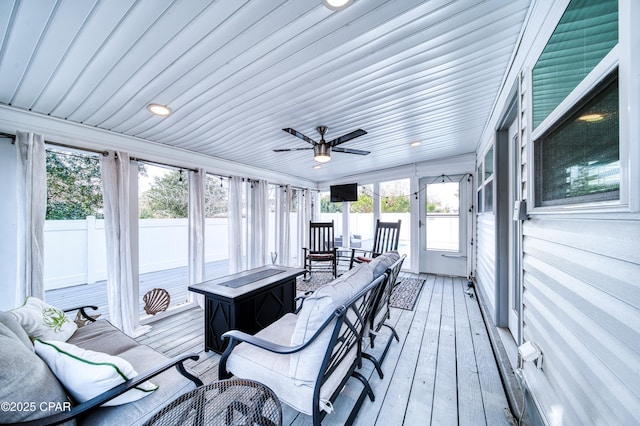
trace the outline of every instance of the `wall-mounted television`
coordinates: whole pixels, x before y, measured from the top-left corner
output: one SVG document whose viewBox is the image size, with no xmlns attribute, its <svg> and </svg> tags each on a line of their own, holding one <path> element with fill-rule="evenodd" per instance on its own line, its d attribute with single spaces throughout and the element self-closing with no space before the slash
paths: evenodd
<svg viewBox="0 0 640 426">
<path fill-rule="evenodd" d="M 330 186 L 330 201 L 333 202 L 354 201 L 358 201 L 358 193 L 357 182 L 352 184 L 334 185 Z"/>
</svg>

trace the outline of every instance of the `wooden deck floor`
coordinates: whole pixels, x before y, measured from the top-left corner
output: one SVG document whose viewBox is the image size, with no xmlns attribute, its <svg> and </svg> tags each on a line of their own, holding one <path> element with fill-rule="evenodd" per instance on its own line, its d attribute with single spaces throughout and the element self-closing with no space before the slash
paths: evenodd
<svg viewBox="0 0 640 426">
<path fill-rule="evenodd" d="M 97 306 L 103 318 L 108 319 L 107 288 L 105 280 L 91 284 L 84 284 L 46 291 L 44 296 L 47 303 L 62 309 L 67 309 L 91 304 Z M 141 318 L 147 314 L 143 311 L 144 303 L 142 298 L 145 293 L 156 287 L 163 288 L 169 291 L 171 298 L 170 308 L 185 303 L 188 299 L 188 267 L 179 267 L 158 271 L 139 274 L 139 308 Z M 228 274 L 228 259 L 205 263 L 205 276 L 210 279 L 220 277 Z"/>
<path fill-rule="evenodd" d="M 484 323 L 476 299 L 466 295 L 466 279 L 423 275 L 426 280 L 418 302 L 413 311 L 393 309 L 392 320 L 400 336 L 400 342 L 394 342 L 383 365 L 384 379 L 380 379 L 369 362 L 365 361 L 362 372 L 369 380 L 375 394 L 375 401 L 366 400 L 356 419 L 356 424 L 364 426 L 415 425 L 508 425 L 510 421 L 508 404 Z M 147 344 L 170 356 L 185 352 L 200 353 L 200 360 L 189 364 L 206 383 L 216 380 L 219 355 L 203 351 L 203 310 L 195 308 L 155 322 L 151 331 L 137 339 L 141 343 Z M 326 416 L 323 425 L 341 425 L 362 385 L 357 380 L 351 379 L 334 405 L 335 413 Z M 311 418 L 283 405 L 284 425 L 311 425 Z"/>
</svg>

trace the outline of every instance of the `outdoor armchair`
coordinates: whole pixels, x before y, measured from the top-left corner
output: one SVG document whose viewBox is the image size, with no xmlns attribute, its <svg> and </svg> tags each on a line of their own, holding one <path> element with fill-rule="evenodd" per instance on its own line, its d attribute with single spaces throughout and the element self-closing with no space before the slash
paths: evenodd
<svg viewBox="0 0 640 426">
<path fill-rule="evenodd" d="M 352 422 L 366 396 L 373 400 L 374 396 L 367 379 L 355 370 L 362 364 L 362 342 L 367 322 L 386 274 L 374 279 L 371 265 L 363 264 L 328 284 L 319 288 L 305 299 L 301 309 L 297 314 L 288 314 L 253 336 L 236 330 L 230 331 L 222 336 L 230 341 L 219 363 L 219 375 L 222 380 L 233 375 L 263 383 L 274 391 L 282 401 L 295 409 L 312 417 L 314 425 L 319 425 L 326 414 L 332 412 L 332 405 L 349 379 L 353 376 L 364 385 L 345 424 Z"/>
</svg>

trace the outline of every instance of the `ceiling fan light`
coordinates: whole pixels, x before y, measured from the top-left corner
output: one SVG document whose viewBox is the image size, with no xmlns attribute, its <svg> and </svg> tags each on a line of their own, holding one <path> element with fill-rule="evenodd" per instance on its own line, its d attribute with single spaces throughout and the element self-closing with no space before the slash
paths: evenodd
<svg viewBox="0 0 640 426">
<path fill-rule="evenodd" d="M 321 163 L 325 163 L 331 160 L 330 154 L 331 148 L 328 144 L 321 143 L 314 146 L 314 160 Z"/>
<path fill-rule="evenodd" d="M 323 5 L 328 8 L 332 10 L 337 11 L 341 10 L 347 7 L 352 4 L 355 0 L 322 0 Z"/>
</svg>

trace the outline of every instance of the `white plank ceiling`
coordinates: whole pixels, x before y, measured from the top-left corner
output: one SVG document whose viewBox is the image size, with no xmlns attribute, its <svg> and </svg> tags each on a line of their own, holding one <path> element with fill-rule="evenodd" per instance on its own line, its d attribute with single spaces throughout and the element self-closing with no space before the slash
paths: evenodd
<svg viewBox="0 0 640 426">
<path fill-rule="evenodd" d="M 216 157 L 320 182 L 396 166 L 474 152 L 516 46 L 530 0 L 430 0 L 359 0 L 345 10 L 334 12 L 324 7 L 319 0 L 108 0 L 0 0 L 0 103 Z M 318 141 L 317 125 L 328 125 L 327 141 L 362 127 L 368 133 L 340 147 L 372 151 L 366 156 L 333 152 L 331 161 L 315 171 L 312 151 L 272 152 L 277 148 L 305 148 L 311 145 L 280 130 L 288 126 Z M 150 115 L 145 106 L 152 102 L 168 105 L 174 113 L 166 119 Z M 423 142 L 418 148 L 408 146 L 413 141 Z"/>
</svg>

